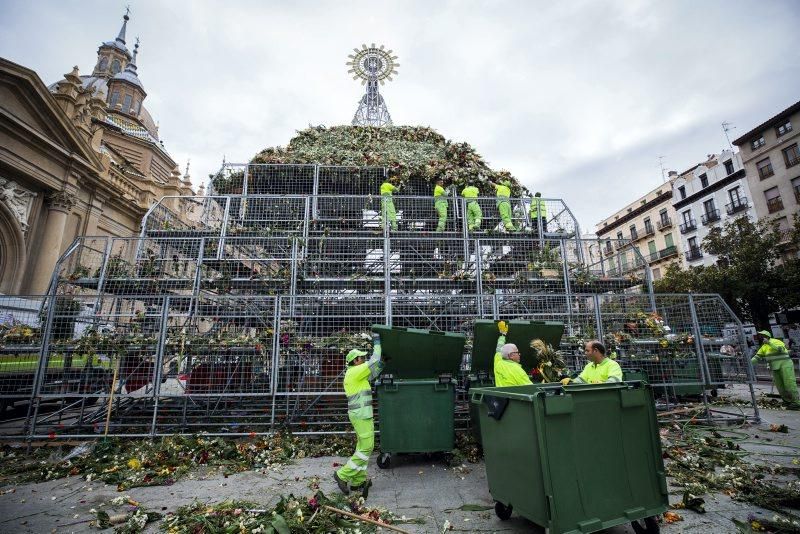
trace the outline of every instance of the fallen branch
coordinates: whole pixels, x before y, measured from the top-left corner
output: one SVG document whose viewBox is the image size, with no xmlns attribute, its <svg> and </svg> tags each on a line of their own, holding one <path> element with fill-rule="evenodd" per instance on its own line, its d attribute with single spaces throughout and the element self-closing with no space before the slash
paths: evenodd
<svg viewBox="0 0 800 534">
<path fill-rule="evenodd" d="M 389 524 L 374 520 L 362 517 L 356 514 L 335 508 L 327 505 L 323 505 L 323 508 L 329 511 L 354 519 L 365 522 L 391 530 L 405 534 L 411 534 L 410 532 L 399 528 Z"/>
</svg>

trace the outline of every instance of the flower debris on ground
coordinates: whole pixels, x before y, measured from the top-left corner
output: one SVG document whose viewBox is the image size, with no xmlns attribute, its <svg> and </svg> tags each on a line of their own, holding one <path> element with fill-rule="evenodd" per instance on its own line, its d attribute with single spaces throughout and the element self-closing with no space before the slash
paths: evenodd
<svg viewBox="0 0 800 534">
<path fill-rule="evenodd" d="M 151 441 L 141 440 L 109 439 L 82 447 L 79 454 L 64 454 L 64 449 L 36 448 L 30 455 L 7 445 L 0 449 L 0 481 L 39 482 L 71 476 L 82 476 L 88 481 L 96 480 L 115 485 L 121 491 L 129 488 L 143 486 L 170 485 L 196 467 L 203 466 L 215 467 L 231 473 L 255 469 L 271 469 L 297 459 L 333 455 L 344 456 L 352 453 L 353 439 L 346 435 L 326 435 L 318 438 L 300 437 L 280 433 L 270 436 L 261 436 L 244 439 L 200 436 L 172 436 Z"/>
<path fill-rule="evenodd" d="M 397 518 L 387 510 L 367 507 L 363 498 L 338 495 L 328 496 L 318 489 L 311 497 L 282 496 L 275 507 L 267 509 L 257 503 L 235 500 L 212 504 L 198 502 L 182 507 L 166 516 L 161 526 L 162 530 L 174 534 L 208 532 L 231 533 L 247 532 L 255 534 L 287 534 L 291 532 L 320 533 L 339 532 L 376 532 L 378 527 L 373 524 L 350 518 L 325 508 L 327 506 L 355 514 L 365 518 L 387 524 L 397 523 Z"/>
</svg>

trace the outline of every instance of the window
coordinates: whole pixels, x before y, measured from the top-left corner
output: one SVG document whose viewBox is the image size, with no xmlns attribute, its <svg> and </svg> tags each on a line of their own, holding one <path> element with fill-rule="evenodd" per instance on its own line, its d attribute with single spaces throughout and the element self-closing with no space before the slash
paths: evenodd
<svg viewBox="0 0 800 534">
<path fill-rule="evenodd" d="M 787 121 L 786 123 L 777 127 L 776 130 L 777 137 L 780 137 L 792 131 L 792 125 L 790 121 Z"/>
<path fill-rule="evenodd" d="M 708 174 L 704 173 L 699 176 L 701 184 L 701 187 L 704 188 L 708 186 L 708 180 L 707 175 Z M 730 173 L 731 172 L 727 173 L 730 174 Z"/>
<path fill-rule="evenodd" d="M 798 144 L 794 142 L 794 144 L 782 150 L 787 168 L 791 167 L 800 163 L 800 150 L 798 150 Z"/>
<path fill-rule="evenodd" d="M 638 237 L 638 233 L 635 225 L 631 225 L 629 228 L 630 234 L 632 240 L 636 240 Z"/>
<path fill-rule="evenodd" d="M 768 213 L 774 213 L 783 209 L 783 203 L 779 192 L 778 187 L 773 187 L 764 191 L 764 195 L 767 202 Z"/>
<path fill-rule="evenodd" d="M 618 234 L 616 235 L 618 240 L 622 240 L 624 239 L 623 235 L 624 234 L 620 231 L 616 233 Z"/>
<path fill-rule="evenodd" d="M 737 186 L 728 191 L 729 198 L 731 202 L 737 204 L 741 199 L 740 192 L 740 188 Z"/>
<path fill-rule="evenodd" d="M 726 176 L 727 175 L 733 174 L 734 170 L 734 166 L 732 160 L 728 160 L 724 162 L 726 172 Z"/>
<path fill-rule="evenodd" d="M 680 186 L 678 189 L 680 196 L 681 199 L 685 199 L 686 197 L 686 193 L 685 186 Z"/>
<path fill-rule="evenodd" d="M 665 225 L 669 223 L 669 218 L 667 214 L 667 210 L 666 209 L 662 209 L 659 213 L 660 221 L 663 225 Z"/>
<path fill-rule="evenodd" d="M 654 232 L 651 220 L 649 217 L 644 219 L 645 234 L 648 235 Z"/>
<path fill-rule="evenodd" d="M 670 233 L 665 235 L 665 245 L 667 248 L 672 247 L 674 246 L 674 242 L 672 233 Z"/>
<path fill-rule="evenodd" d="M 705 213 L 709 214 L 714 212 L 715 208 L 713 199 L 710 199 L 703 202 L 704 209 Z"/>
<path fill-rule="evenodd" d="M 660 268 L 655 268 L 652 270 L 653 278 L 656 280 L 660 280 L 661 278 L 661 273 Z"/>
<path fill-rule="evenodd" d="M 759 161 L 756 164 L 761 181 L 775 174 L 774 173 L 769 157 Z"/>
<path fill-rule="evenodd" d="M 98 65 L 98 70 L 100 71 L 104 71 L 107 69 L 108 65 L 108 58 L 105 56 L 103 56 L 100 61 Z"/>
<path fill-rule="evenodd" d="M 656 254 L 657 252 L 657 250 L 656 245 L 654 240 L 652 240 L 648 242 L 648 249 L 650 254 Z"/>
<path fill-rule="evenodd" d="M 690 251 L 695 251 L 699 249 L 697 242 L 697 238 L 696 237 L 692 237 L 688 239 L 688 244 Z"/>
<path fill-rule="evenodd" d="M 763 136 L 762 136 L 757 139 L 753 140 L 751 143 L 751 150 L 755 150 L 759 148 L 765 144 L 765 141 Z"/>
<path fill-rule="evenodd" d="M 122 109 L 123 112 L 129 112 L 132 102 L 132 95 L 128 94 L 126 94 L 124 98 Z"/>
<path fill-rule="evenodd" d="M 791 183 L 794 193 L 795 199 L 798 204 L 800 204 L 800 177 L 799 177 L 792 179 Z"/>
<path fill-rule="evenodd" d="M 115 75 L 115 74 L 119 73 L 121 69 L 121 65 L 119 60 L 118 59 L 114 59 L 111 66 L 111 73 Z"/>
<path fill-rule="evenodd" d="M 688 225 L 690 225 L 691 221 L 691 210 L 687 210 L 682 213 L 683 222 Z"/>
</svg>

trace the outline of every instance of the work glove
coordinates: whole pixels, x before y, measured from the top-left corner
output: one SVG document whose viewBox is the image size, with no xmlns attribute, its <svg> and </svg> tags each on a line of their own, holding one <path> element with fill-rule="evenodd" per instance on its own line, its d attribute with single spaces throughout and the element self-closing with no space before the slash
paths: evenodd
<svg viewBox="0 0 800 534">
<path fill-rule="evenodd" d="M 372 335 L 372 340 L 374 345 L 380 345 L 381 341 L 380 334 L 373 332 Z"/>
<path fill-rule="evenodd" d="M 560 382 L 562 385 L 562 386 L 566 386 L 567 385 L 571 382 L 571 378 L 567 377 L 564 378 L 560 380 Z"/>
<path fill-rule="evenodd" d="M 506 322 L 501 320 L 497 324 L 498 331 L 503 335 L 505 336 L 508 332 L 508 326 Z"/>
</svg>

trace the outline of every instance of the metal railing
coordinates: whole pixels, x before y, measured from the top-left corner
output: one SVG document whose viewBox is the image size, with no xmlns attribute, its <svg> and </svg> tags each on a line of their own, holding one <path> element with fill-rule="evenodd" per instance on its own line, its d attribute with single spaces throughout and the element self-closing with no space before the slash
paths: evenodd
<svg viewBox="0 0 800 534">
<path fill-rule="evenodd" d="M 739 212 L 747 210 L 749 207 L 749 203 L 747 198 L 742 197 L 738 197 L 733 199 L 731 203 L 726 204 L 726 211 L 728 215 L 732 215 Z"/>
<path fill-rule="evenodd" d="M 661 231 L 672 227 L 673 224 L 671 218 L 667 217 L 665 218 L 660 219 L 662 220 L 657 221 L 657 228 Z"/>
<path fill-rule="evenodd" d="M 345 354 L 353 347 L 367 347 L 370 327 L 373 323 L 463 333 L 470 337 L 475 319 L 516 319 L 560 321 L 566 326 L 560 347 L 575 371 L 583 366 L 582 345 L 588 339 L 603 339 L 625 369 L 645 371 L 657 394 L 673 403 L 676 397 L 705 398 L 706 392 L 728 384 L 752 384 L 753 378 L 740 323 L 718 295 L 613 295 L 598 293 L 509 293 L 497 291 L 490 294 L 437 295 L 393 293 L 386 295 L 335 293 L 269 296 L 225 295 L 147 295 L 71 297 L 59 303 L 51 299 L 45 316 L 33 312 L 42 302 L 42 297 L 0 297 L 0 313 L 6 325 L 24 325 L 39 336 L 34 343 L 7 334 L 5 325 L 0 343 L 4 357 L 0 380 L 4 412 L 0 431 L 1 437 L 52 438 L 86 437 L 102 435 L 152 436 L 203 431 L 211 434 L 244 435 L 288 428 L 298 433 L 349 432 L 341 383 Z M 466 348 L 462 366 L 465 381 L 471 355 Z"/>
<path fill-rule="evenodd" d="M 696 220 L 692 219 L 688 219 L 690 220 L 682 222 L 679 227 L 681 234 L 685 234 L 689 232 L 693 231 L 697 229 Z"/>
<path fill-rule="evenodd" d="M 702 251 L 699 247 L 695 247 L 685 252 L 685 256 L 687 261 L 694 261 L 699 259 L 703 257 Z"/>
<path fill-rule="evenodd" d="M 701 220 L 703 225 L 708 225 L 712 223 L 720 220 L 720 209 L 714 209 L 712 210 L 708 210 L 701 215 Z"/>
<path fill-rule="evenodd" d="M 780 196 L 767 200 L 767 207 L 769 213 L 774 213 L 783 209 L 784 209 L 784 205 Z"/>
</svg>

